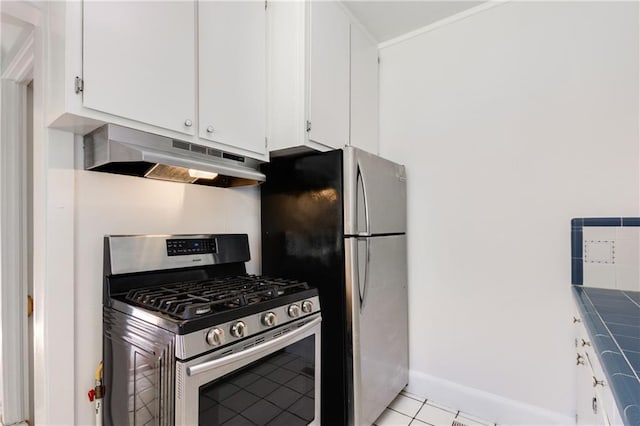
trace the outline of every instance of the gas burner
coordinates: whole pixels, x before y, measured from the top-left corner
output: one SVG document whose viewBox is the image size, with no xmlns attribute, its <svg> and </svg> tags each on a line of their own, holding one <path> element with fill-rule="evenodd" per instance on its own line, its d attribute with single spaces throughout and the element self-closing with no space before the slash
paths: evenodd
<svg viewBox="0 0 640 426">
<path fill-rule="evenodd" d="M 141 307 L 154 311 L 161 312 L 180 320 L 186 320 L 239 308 L 244 306 L 256 304 L 285 295 L 309 289 L 308 283 L 285 279 L 264 277 L 252 275 L 222 277 L 208 280 L 171 283 L 160 286 L 131 290 L 125 295 L 125 300 Z"/>
</svg>

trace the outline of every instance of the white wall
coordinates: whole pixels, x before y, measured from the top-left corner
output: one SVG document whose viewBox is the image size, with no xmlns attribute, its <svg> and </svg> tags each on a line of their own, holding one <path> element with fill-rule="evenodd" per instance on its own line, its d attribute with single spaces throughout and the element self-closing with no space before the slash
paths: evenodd
<svg viewBox="0 0 640 426">
<path fill-rule="evenodd" d="M 638 67 L 638 3 L 566 2 L 509 2 L 381 48 L 381 154 L 407 165 L 409 184 L 410 391 L 499 423 L 570 423 L 573 419 L 573 342 L 571 336 L 570 249 L 570 219 L 577 216 L 639 216 Z"/>
<path fill-rule="evenodd" d="M 248 233 L 252 260 L 246 265 L 249 273 L 259 273 L 260 254 L 260 224 L 259 191 L 257 187 L 225 189 L 158 181 L 140 178 L 77 170 L 75 174 L 75 260 L 75 319 L 76 347 L 75 418 L 76 424 L 93 424 L 95 416 L 86 395 L 88 390 L 94 386 L 94 371 L 102 356 L 102 317 L 103 235 L 108 234 L 222 233 Z M 77 142 L 76 155 L 82 152 Z"/>
</svg>

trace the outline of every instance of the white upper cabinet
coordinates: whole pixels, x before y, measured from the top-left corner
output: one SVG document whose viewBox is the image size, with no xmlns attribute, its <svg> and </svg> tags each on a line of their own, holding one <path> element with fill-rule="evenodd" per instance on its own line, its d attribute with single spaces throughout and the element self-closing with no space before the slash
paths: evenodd
<svg viewBox="0 0 640 426">
<path fill-rule="evenodd" d="M 349 144 L 350 60 L 350 23 L 343 9 L 337 3 L 328 1 L 311 1 L 310 6 L 309 75 L 308 124 L 309 140 L 330 147 L 339 148 Z"/>
<path fill-rule="evenodd" d="M 118 1 L 50 2 L 49 7 L 49 85 L 53 94 L 47 101 L 48 125 L 84 135 L 107 122 L 207 146 L 268 162 L 269 151 L 279 154 L 309 149 L 329 150 L 350 144 L 374 153 L 378 153 L 378 69 L 376 44 L 339 1 L 269 1 L 200 1 L 134 2 Z"/>
<path fill-rule="evenodd" d="M 270 1 L 267 13 L 269 47 L 268 52 L 268 112 L 269 146 L 272 156 L 313 149 L 321 151 L 353 145 L 377 154 L 378 78 L 377 46 L 339 1 L 309 0 L 305 1 Z"/>
<path fill-rule="evenodd" d="M 351 28 L 351 78 L 350 127 L 350 144 L 374 154 L 379 154 L 379 136 L 378 125 L 379 109 L 378 104 L 379 78 L 378 51 L 376 43 L 364 32 L 360 26 L 353 24 Z"/>
<path fill-rule="evenodd" d="M 119 2 L 85 1 L 83 16 L 83 102 L 85 107 L 133 120 L 191 135 L 195 134 L 195 4 L 191 2 Z"/>
<path fill-rule="evenodd" d="M 266 26 L 265 5 L 263 1 L 204 1 L 199 3 L 198 17 L 199 23 L 199 136 L 204 139 L 265 155 L 266 119 Z"/>
<path fill-rule="evenodd" d="M 84 135 L 107 122 L 211 147 L 237 155 L 268 161 L 266 144 L 266 17 L 264 0 L 236 1 L 166 1 L 158 2 L 136 1 L 92 1 L 79 2 L 52 2 L 48 4 L 49 18 L 49 85 L 53 94 L 47 101 L 48 125 Z"/>
</svg>

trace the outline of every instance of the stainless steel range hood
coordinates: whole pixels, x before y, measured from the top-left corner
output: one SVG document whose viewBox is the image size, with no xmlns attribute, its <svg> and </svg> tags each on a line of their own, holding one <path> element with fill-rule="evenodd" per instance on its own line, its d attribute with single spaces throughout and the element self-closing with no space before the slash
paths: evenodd
<svg viewBox="0 0 640 426">
<path fill-rule="evenodd" d="M 111 124 L 107 124 L 84 137 L 84 147 L 85 169 L 104 172 L 137 176 L 170 181 L 224 187 L 255 185 L 265 181 L 265 175 L 258 171 L 259 161 L 195 144 L 127 128 Z"/>
</svg>

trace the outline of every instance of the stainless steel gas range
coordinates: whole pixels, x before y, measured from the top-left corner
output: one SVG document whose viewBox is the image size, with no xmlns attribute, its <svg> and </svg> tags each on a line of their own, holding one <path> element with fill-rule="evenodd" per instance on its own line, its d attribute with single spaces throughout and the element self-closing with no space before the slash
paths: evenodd
<svg viewBox="0 0 640 426">
<path fill-rule="evenodd" d="M 246 274 L 245 264 L 250 258 L 247 234 L 220 234 L 213 235 L 105 236 L 103 302 L 104 409 L 103 420 L 106 425 L 223 425 L 295 425 L 320 424 L 320 306 L 317 291 L 303 282 L 250 275 Z"/>
</svg>

